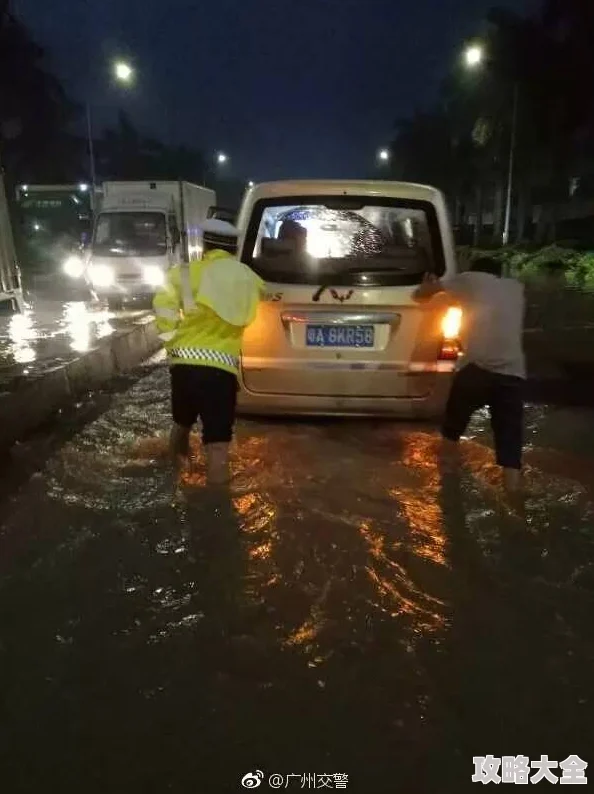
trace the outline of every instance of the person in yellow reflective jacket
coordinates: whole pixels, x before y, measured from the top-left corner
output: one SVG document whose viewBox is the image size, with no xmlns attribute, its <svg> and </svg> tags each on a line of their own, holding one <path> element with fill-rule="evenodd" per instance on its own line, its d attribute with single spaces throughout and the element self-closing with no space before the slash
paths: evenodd
<svg viewBox="0 0 594 794">
<path fill-rule="evenodd" d="M 263 285 L 262 280 L 249 268 L 236 259 L 238 232 L 232 225 L 224 221 L 213 219 L 203 224 L 203 258 L 174 267 L 168 272 L 165 285 L 157 292 L 153 304 L 159 333 L 165 344 L 170 364 L 173 425 L 170 438 L 170 452 L 177 463 L 189 456 L 189 441 L 191 429 L 199 417 L 202 424 L 202 438 L 206 453 L 208 482 L 220 485 L 229 479 L 229 446 L 232 439 L 236 408 L 240 351 L 244 330 L 254 319 Z"/>
</svg>

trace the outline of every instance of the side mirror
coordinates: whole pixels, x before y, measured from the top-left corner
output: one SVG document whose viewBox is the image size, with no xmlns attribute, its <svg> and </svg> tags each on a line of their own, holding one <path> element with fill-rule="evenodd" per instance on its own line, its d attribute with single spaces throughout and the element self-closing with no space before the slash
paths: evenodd
<svg viewBox="0 0 594 794">
<path fill-rule="evenodd" d="M 228 222 L 234 225 L 236 221 L 236 213 L 233 209 L 224 207 L 216 206 L 211 206 L 208 211 L 207 215 L 208 219 L 212 219 L 223 220 Z"/>
</svg>

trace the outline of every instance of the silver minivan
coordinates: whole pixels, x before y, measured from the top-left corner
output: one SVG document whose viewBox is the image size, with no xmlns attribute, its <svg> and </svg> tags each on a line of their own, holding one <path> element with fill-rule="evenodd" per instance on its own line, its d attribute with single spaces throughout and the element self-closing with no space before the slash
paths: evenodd
<svg viewBox="0 0 594 794">
<path fill-rule="evenodd" d="M 414 301 L 414 291 L 428 271 L 444 278 L 456 273 L 454 243 L 444 199 L 439 190 L 421 185 L 381 181 L 287 181 L 257 185 L 246 194 L 239 217 L 241 259 L 264 279 L 268 287 L 254 323 L 246 330 L 241 361 L 239 406 L 242 413 L 293 414 L 385 415 L 404 417 L 433 417 L 442 412 L 459 352 L 462 311 L 443 294 L 424 304 Z"/>
</svg>

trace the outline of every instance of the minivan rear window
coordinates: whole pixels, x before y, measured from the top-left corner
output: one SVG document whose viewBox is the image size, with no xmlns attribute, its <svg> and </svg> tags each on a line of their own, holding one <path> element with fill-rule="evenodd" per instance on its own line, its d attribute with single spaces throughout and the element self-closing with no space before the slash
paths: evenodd
<svg viewBox="0 0 594 794">
<path fill-rule="evenodd" d="M 313 285 L 326 283 L 389 286 L 419 284 L 427 271 L 440 276 L 445 272 L 444 256 L 435 208 L 429 202 L 382 199 L 366 197 L 320 196 L 279 198 L 258 201 L 255 205 L 247 232 L 242 259 L 267 281 Z"/>
</svg>

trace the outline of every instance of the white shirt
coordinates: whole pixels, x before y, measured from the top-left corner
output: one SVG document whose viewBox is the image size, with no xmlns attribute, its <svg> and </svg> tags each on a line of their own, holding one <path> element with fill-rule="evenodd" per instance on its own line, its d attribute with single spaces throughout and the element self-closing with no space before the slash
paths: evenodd
<svg viewBox="0 0 594 794">
<path fill-rule="evenodd" d="M 523 348 L 523 329 L 525 305 L 523 284 L 514 279 L 497 277 L 484 272 L 473 271 L 460 274 L 443 282 L 443 287 L 460 301 L 464 312 L 462 339 L 465 355 L 460 364 L 472 363 L 488 371 L 522 378 L 526 378 L 525 358 Z"/>
</svg>

